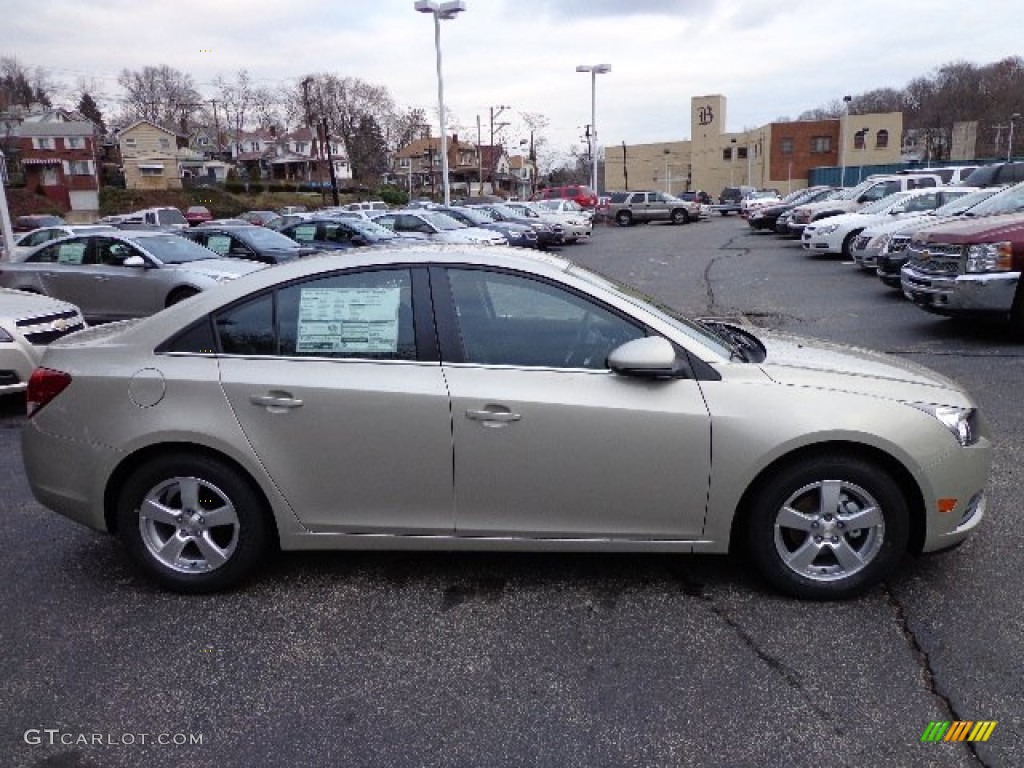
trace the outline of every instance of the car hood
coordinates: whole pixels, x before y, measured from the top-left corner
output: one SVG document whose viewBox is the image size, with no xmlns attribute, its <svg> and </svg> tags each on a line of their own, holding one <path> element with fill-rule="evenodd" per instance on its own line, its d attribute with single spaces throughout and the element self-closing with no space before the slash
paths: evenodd
<svg viewBox="0 0 1024 768">
<path fill-rule="evenodd" d="M 54 312 L 59 312 L 74 309 L 74 305 L 61 300 L 28 292 L 4 288 L 0 288 L 0 305 L 4 315 L 18 318 Z"/>
<path fill-rule="evenodd" d="M 767 355 L 760 367 L 768 377 L 779 384 L 842 391 L 889 399 L 969 407 L 974 404 L 959 384 L 929 369 L 891 354 L 772 332 L 758 332 L 757 336 L 766 347 Z"/>
<path fill-rule="evenodd" d="M 178 264 L 170 264 L 164 265 L 172 268 L 205 275 L 218 280 L 232 279 L 257 270 L 266 266 L 261 263 L 244 259 L 232 258 L 223 258 L 221 259 L 205 259 Z"/>
<path fill-rule="evenodd" d="M 1024 226 L 1024 213 L 1010 213 L 970 219 L 957 218 L 940 226 L 932 227 L 921 233 L 921 240 L 928 242 L 957 243 L 972 243 L 978 238 L 992 241 L 1019 233 Z"/>
</svg>

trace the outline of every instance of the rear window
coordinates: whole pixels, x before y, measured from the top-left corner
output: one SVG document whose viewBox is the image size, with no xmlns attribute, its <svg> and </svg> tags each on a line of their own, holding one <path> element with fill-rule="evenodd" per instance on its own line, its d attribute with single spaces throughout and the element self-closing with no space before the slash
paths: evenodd
<svg viewBox="0 0 1024 768">
<path fill-rule="evenodd" d="M 618 192 L 614 192 L 610 197 L 609 203 L 623 203 L 628 197 L 631 193 Z"/>
</svg>

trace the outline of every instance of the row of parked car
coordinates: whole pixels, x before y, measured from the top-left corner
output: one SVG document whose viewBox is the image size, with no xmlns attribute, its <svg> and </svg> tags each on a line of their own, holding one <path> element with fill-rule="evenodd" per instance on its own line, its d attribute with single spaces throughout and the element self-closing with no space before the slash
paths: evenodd
<svg viewBox="0 0 1024 768">
<path fill-rule="evenodd" d="M 1024 267 L 1024 163 L 1002 163 L 977 169 L 959 184 L 942 184 L 943 179 L 925 173 L 870 177 L 853 189 L 839 189 L 823 187 L 800 190 L 775 203 L 752 210 L 747 221 L 752 229 L 773 229 L 784 236 L 800 238 L 802 248 L 809 253 L 841 254 L 863 269 L 873 270 L 885 285 L 898 289 L 923 310 L 945 316 L 985 316 L 1009 321 L 1015 330 L 1024 332 L 1024 289 L 1020 289 L 1020 277 Z M 1000 179 L 1015 179 L 1015 184 L 998 184 Z"/>
<path fill-rule="evenodd" d="M 272 264 L 288 262 L 320 252 L 428 242 L 549 249 L 587 239 L 592 231 L 592 214 L 569 200 L 553 199 L 527 203 L 484 203 L 446 207 L 430 204 L 392 211 L 384 203 L 366 202 L 312 212 L 303 210 L 251 211 L 232 219 L 214 219 L 169 207 L 152 208 L 86 225 L 68 224 L 55 217 L 23 217 L 17 221 L 22 232 L 11 255 L 0 260 L 0 394 L 23 390 L 47 343 L 89 325 L 149 315 L 234 278 Z"/>
</svg>

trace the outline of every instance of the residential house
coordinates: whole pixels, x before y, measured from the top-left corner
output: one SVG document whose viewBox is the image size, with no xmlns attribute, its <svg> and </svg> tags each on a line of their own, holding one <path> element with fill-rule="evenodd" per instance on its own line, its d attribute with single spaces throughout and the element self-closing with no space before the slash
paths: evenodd
<svg viewBox="0 0 1024 768">
<path fill-rule="evenodd" d="M 148 120 L 140 120 L 119 131 L 118 138 L 126 187 L 130 189 L 179 189 L 183 187 L 182 178 L 204 176 L 215 178 L 218 174 L 215 161 L 207 161 L 201 154 L 193 152 L 188 146 L 188 138 Z M 226 167 L 219 172 L 226 176 Z"/>
<path fill-rule="evenodd" d="M 303 127 L 280 135 L 273 128 L 239 132 L 232 144 L 232 160 L 251 178 L 269 179 L 278 181 L 319 185 L 329 185 L 330 177 L 327 162 L 327 145 L 318 134 L 308 127 Z M 334 166 L 335 178 L 340 181 L 352 178 L 351 166 L 340 139 L 332 136 L 330 140 L 330 155 Z"/>
<path fill-rule="evenodd" d="M 411 142 L 398 150 L 395 155 L 392 167 L 392 174 L 395 182 L 408 188 L 411 195 L 414 190 L 430 190 L 431 195 L 441 188 L 441 140 L 437 137 L 422 137 Z M 448 142 L 448 160 L 449 186 L 452 191 L 468 194 L 477 190 L 477 184 L 488 176 L 481 165 L 482 155 L 479 147 L 473 143 L 460 142 L 457 133 Z"/>
<path fill-rule="evenodd" d="M 513 155 L 507 159 L 510 182 L 510 192 L 521 200 L 529 199 L 536 187 L 536 166 L 530 157 L 522 155 Z"/>
<path fill-rule="evenodd" d="M 44 112 L 26 115 L 17 126 L 11 126 L 12 133 L 17 136 L 17 153 L 26 188 L 43 194 L 68 210 L 94 213 L 99 211 L 98 191 L 100 186 L 97 166 L 98 126 L 78 113 L 65 110 L 49 110 Z"/>
</svg>

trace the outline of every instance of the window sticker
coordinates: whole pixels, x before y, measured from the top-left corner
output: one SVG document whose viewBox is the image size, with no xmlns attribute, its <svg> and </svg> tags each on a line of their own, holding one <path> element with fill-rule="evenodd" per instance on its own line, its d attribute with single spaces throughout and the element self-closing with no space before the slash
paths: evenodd
<svg viewBox="0 0 1024 768">
<path fill-rule="evenodd" d="M 367 354 L 396 353 L 398 346 L 398 315 L 401 287 L 378 288 L 303 288 L 300 295 L 298 333 L 296 351 L 300 353 L 341 354 Z"/>
</svg>

